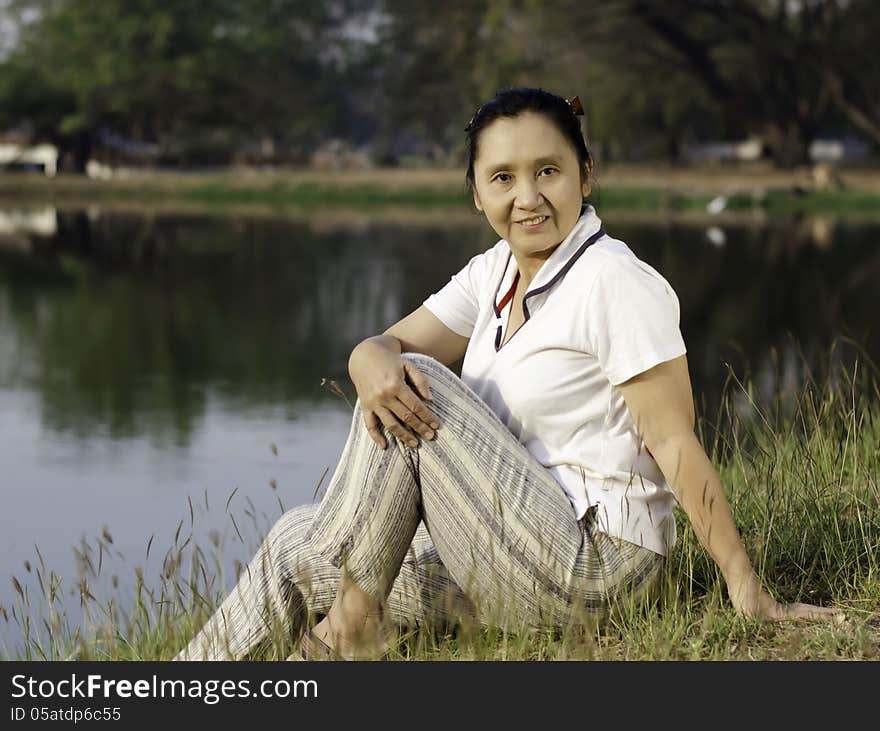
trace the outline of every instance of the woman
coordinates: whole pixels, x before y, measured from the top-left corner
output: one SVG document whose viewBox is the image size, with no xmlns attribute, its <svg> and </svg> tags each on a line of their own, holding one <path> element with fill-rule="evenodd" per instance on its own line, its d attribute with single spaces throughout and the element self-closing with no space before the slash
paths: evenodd
<svg viewBox="0 0 880 731">
<path fill-rule="evenodd" d="M 593 208 L 586 204 L 593 164 L 579 126 L 580 105 L 539 89 L 507 89 L 481 107 L 467 126 L 469 157 L 467 179 L 473 201 L 502 240 L 470 262 L 423 305 L 382 334 L 361 342 L 350 355 L 349 372 L 359 397 L 348 442 L 322 503 L 287 512 L 276 524 L 231 595 L 179 658 L 242 657 L 268 630 L 305 609 L 324 618 L 303 634 L 302 653 L 306 658 L 367 656 L 386 649 L 383 618 L 400 623 L 462 616 L 514 628 L 561 627 L 607 611 L 615 601 L 640 599 L 656 586 L 675 538 L 675 497 L 724 576 L 733 606 L 744 615 L 774 620 L 824 617 L 835 611 L 803 604 L 780 605 L 762 588 L 739 537 L 719 479 L 695 435 L 693 402 L 675 295 L 665 279 L 605 232 Z M 464 357 L 461 380 L 445 367 Z"/>
</svg>

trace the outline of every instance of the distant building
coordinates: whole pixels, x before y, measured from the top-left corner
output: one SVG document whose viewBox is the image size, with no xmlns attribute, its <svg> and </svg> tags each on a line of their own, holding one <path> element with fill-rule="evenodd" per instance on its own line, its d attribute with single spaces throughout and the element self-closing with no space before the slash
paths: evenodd
<svg viewBox="0 0 880 731">
<path fill-rule="evenodd" d="M 810 145 L 808 153 L 812 162 L 838 162 L 863 159 L 869 157 L 872 145 L 862 140 L 851 138 L 843 138 L 841 139 L 816 139 Z"/>
<path fill-rule="evenodd" d="M 23 138 L 17 135 L 8 134 L 0 137 L 0 168 L 7 169 L 29 170 L 42 171 L 47 177 L 53 177 L 57 174 L 58 162 L 58 148 L 54 145 L 46 143 L 31 145 Z"/>
<path fill-rule="evenodd" d="M 724 142 L 720 141 L 688 144 L 683 147 L 682 155 L 685 160 L 695 162 L 742 161 L 754 161 L 762 158 L 763 148 L 761 141 L 756 138 L 738 142 Z"/>
<path fill-rule="evenodd" d="M 720 141 L 686 144 L 682 151 L 683 158 L 690 162 L 754 161 L 761 159 L 766 152 L 760 140 L 750 139 L 739 142 L 724 142 Z M 869 158 L 871 151 L 871 144 L 859 139 L 849 137 L 845 138 L 815 139 L 808 148 L 809 160 L 815 163 L 828 162 L 839 162 Z"/>
</svg>

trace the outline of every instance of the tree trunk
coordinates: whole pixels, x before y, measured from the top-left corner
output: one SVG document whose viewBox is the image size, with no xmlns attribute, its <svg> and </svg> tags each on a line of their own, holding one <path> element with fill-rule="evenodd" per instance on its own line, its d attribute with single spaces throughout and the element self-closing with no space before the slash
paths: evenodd
<svg viewBox="0 0 880 731">
<path fill-rule="evenodd" d="M 64 138 L 57 143 L 59 150 L 59 157 L 58 172 L 81 174 L 86 174 L 86 166 L 90 158 L 93 147 L 93 140 L 90 132 L 80 132 L 71 137 Z"/>
<path fill-rule="evenodd" d="M 790 168 L 809 163 L 809 147 L 812 140 L 797 124 L 789 121 L 771 124 L 765 139 L 775 165 L 782 168 Z"/>
</svg>

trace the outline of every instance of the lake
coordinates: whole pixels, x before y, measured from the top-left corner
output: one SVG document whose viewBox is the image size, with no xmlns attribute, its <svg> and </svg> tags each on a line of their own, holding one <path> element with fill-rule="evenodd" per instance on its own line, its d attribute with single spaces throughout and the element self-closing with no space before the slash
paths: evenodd
<svg viewBox="0 0 880 731">
<path fill-rule="evenodd" d="M 228 587 L 280 510 L 317 499 L 342 449 L 351 422 L 351 407 L 327 385 L 332 379 L 354 400 L 345 365 L 352 346 L 413 310 L 475 254 L 496 243 L 494 234 L 480 218 L 462 211 L 395 214 L 236 215 L 93 207 L 84 211 L 6 204 L 0 208 L 0 483 L 4 505 L 0 522 L 3 574 L 0 598 L 9 620 L 0 619 L 0 652 L 7 656 L 21 652 L 24 639 L 13 576 L 34 605 L 41 593 L 35 571 L 41 560 L 58 575 L 72 627 L 81 625 L 78 573 L 89 561 L 100 573 L 88 586 L 97 599 L 133 588 L 136 570 L 155 578 L 178 530 L 199 545 L 218 548 L 218 584 Z M 761 400 L 798 392 L 807 377 L 831 363 L 851 363 L 856 356 L 880 361 L 880 266 L 880 223 L 812 218 L 661 218 L 615 213 L 604 218 L 607 230 L 665 275 L 679 295 L 694 391 L 706 435 L 715 428 L 727 376 L 751 377 Z M 748 399 L 732 397 L 748 419 Z"/>
</svg>

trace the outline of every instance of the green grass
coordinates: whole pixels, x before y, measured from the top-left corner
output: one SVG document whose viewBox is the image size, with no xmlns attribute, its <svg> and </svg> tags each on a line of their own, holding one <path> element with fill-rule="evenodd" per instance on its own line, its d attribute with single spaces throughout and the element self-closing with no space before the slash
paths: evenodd
<svg viewBox="0 0 880 731">
<path fill-rule="evenodd" d="M 868 191 L 848 190 L 831 192 L 808 192 L 801 195 L 783 191 L 769 191 L 760 203 L 762 208 L 770 212 L 782 212 L 798 210 L 820 213 L 854 212 L 875 213 L 880 212 L 880 195 Z"/>
<path fill-rule="evenodd" d="M 745 545 L 766 587 L 781 601 L 804 601 L 842 608 L 845 621 L 769 624 L 738 617 L 730 605 L 718 569 L 697 541 L 682 513 L 677 513 L 679 535 L 661 590 L 653 601 L 639 606 L 619 606 L 602 624 L 584 623 L 564 632 L 503 630 L 469 625 L 404 629 L 391 660 L 641 660 L 880 659 L 880 393 L 877 376 L 859 366 L 851 373 L 839 370 L 818 383 L 810 381 L 796 394 L 779 394 L 765 409 L 756 405 L 753 384 L 733 381 L 717 422 L 725 425 L 706 447 L 722 476 Z M 45 624 L 53 630 L 49 644 L 32 640 L 22 649 L 7 653 L 7 658 L 99 660 L 166 660 L 179 651 L 223 598 L 218 579 L 220 545 L 207 552 L 194 549 L 180 532 L 166 555 L 161 585 L 149 588 L 137 577 L 132 594 L 118 593 L 102 603 L 90 597 L 88 585 L 100 575 L 94 550 L 79 593 L 92 618 L 92 633 L 68 625 L 55 579 L 39 556 L 29 568 L 36 576 L 43 595 L 21 593 L 14 611 L 3 607 L 0 618 L 24 628 Z M 279 628 L 250 659 L 280 659 L 292 651 L 294 639 Z M 238 534 L 245 523 L 241 518 L 234 526 Z"/>
<path fill-rule="evenodd" d="M 806 213 L 851 214 L 880 214 L 880 194 L 869 191 L 847 190 L 816 192 L 810 191 L 770 190 L 759 193 L 749 193 L 741 192 L 728 195 L 725 210 L 731 212 L 762 211 L 775 214 L 802 212 Z M 594 191 L 591 199 L 601 210 L 652 211 L 694 211 L 705 210 L 708 204 L 716 195 L 705 193 L 694 193 L 646 187 L 606 187 Z"/>
<path fill-rule="evenodd" d="M 407 179 L 400 170 L 352 175 L 321 173 L 274 173 L 249 177 L 232 173 L 160 174 L 106 181 L 67 176 L 51 180 L 38 176 L 0 175 L 0 198 L 72 204 L 100 201 L 117 201 L 131 203 L 197 204 L 206 208 L 219 210 L 231 205 L 313 209 L 342 208 L 373 210 L 381 207 L 444 208 L 470 207 L 471 201 L 461 178 L 446 171 L 419 170 Z M 774 213 L 880 214 L 880 191 L 845 189 L 825 192 L 794 189 L 771 189 L 761 192 L 739 192 L 728 195 L 726 210 L 732 212 L 758 210 Z M 697 191 L 676 187 L 665 188 L 661 181 L 655 186 L 597 185 L 590 199 L 602 210 L 620 210 L 638 212 L 702 211 L 717 194 L 708 189 Z"/>
</svg>

